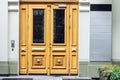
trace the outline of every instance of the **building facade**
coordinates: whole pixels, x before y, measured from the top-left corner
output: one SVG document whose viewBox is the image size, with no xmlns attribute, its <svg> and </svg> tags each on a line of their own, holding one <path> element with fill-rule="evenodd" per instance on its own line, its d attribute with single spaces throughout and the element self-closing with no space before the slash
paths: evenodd
<svg viewBox="0 0 120 80">
<path fill-rule="evenodd" d="M 97 70 L 100 66 L 105 65 L 110 65 L 113 63 L 119 63 L 120 59 L 119 54 L 120 50 L 119 49 L 119 39 L 120 41 L 119 32 L 120 32 L 119 25 L 120 27 L 119 18 L 119 12 L 120 14 L 119 5 L 120 1 L 118 0 L 72 0 L 50 0 L 53 2 L 46 2 L 42 0 L 34 0 L 37 2 L 32 2 L 32 0 L 1 0 L 0 3 L 0 39 L 1 37 L 0 44 L 0 75 L 17 74 L 17 75 L 22 74 L 44 74 L 48 75 L 53 74 L 74 74 L 85 77 L 98 77 L 98 73 Z M 39 31 L 36 26 L 36 33 L 32 32 L 33 26 L 31 25 L 37 25 L 43 26 L 47 26 L 43 29 L 42 27 Z M 59 24 L 57 30 L 61 30 L 60 34 L 64 33 L 58 38 L 59 34 L 53 30 L 56 30 L 51 26 Z M 51 43 L 65 43 L 64 45 L 58 44 L 55 45 Z M 55 38 L 49 35 L 55 35 L 55 33 L 58 34 Z M 28 44 L 32 41 L 39 44 Z M 38 34 L 37 32 L 41 32 L 44 30 L 43 34 Z M 46 46 L 38 43 L 43 43 L 46 42 Z M 41 36 L 41 39 L 40 39 L 35 35 Z M 64 28 L 64 29 L 60 26 L 68 26 Z M 62 69 L 64 73 L 59 73 Z M 40 23 L 34 21 L 42 21 Z M 29 16 L 33 14 L 35 16 Z M 43 39 L 42 36 L 46 36 Z M 34 13 L 31 11 L 34 10 Z M 34 61 L 34 63 L 30 62 Z M 62 22 L 64 23 L 57 23 Z M 68 27 L 73 26 L 75 27 Z M 32 58 L 31 56 L 32 53 Z M 52 56 L 49 55 L 54 55 Z M 29 66 L 28 64 L 29 61 Z"/>
</svg>

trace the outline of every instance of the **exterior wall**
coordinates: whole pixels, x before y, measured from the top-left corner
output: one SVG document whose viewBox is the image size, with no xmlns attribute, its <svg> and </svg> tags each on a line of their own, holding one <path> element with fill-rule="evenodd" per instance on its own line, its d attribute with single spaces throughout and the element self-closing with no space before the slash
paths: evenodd
<svg viewBox="0 0 120 80">
<path fill-rule="evenodd" d="M 100 66 L 105 65 L 110 65 L 111 63 L 112 62 L 107 62 L 103 61 L 101 62 L 95 61 L 97 62 L 91 62 L 90 59 L 90 53 L 91 55 L 90 50 L 90 13 L 89 9 L 88 11 L 85 10 L 90 8 L 89 4 L 90 5 L 91 4 L 111 4 L 112 2 L 112 0 L 90 0 L 90 4 L 89 1 L 87 0 L 89 2 L 88 3 L 87 2 L 85 3 L 81 2 L 82 0 L 80 1 L 81 4 L 80 5 L 81 8 L 80 8 L 82 11 L 81 10 L 79 16 L 82 16 L 78 18 L 80 19 L 79 21 L 80 25 L 79 23 L 79 28 L 82 29 L 78 31 L 80 31 L 79 35 L 80 33 L 79 42 L 80 40 L 79 47 L 80 45 L 79 50 L 80 50 L 79 53 L 79 76 L 86 77 L 86 76 L 89 77 L 97 77 L 99 76 L 98 71 L 97 71 Z M 87 5 L 89 6 L 87 7 L 89 8 L 84 7 Z M 85 0 L 84 1 L 87 1 Z"/>
<path fill-rule="evenodd" d="M 111 21 L 112 17 L 111 4 L 93 4 L 95 3 L 91 4 L 90 17 L 90 61 L 111 61 L 111 25 L 112 27 L 111 23 L 112 23 Z"/>
<path fill-rule="evenodd" d="M 89 61 L 89 52 L 90 54 L 89 49 L 89 44 L 90 36 L 89 38 L 90 29 L 89 31 L 90 27 L 89 24 L 90 26 L 90 16 L 89 11 L 90 9 L 89 4 L 89 0 L 85 1 L 80 0 L 82 1 L 79 2 L 79 37 L 78 35 L 79 39 L 78 41 L 79 43 L 79 52 L 78 50 L 79 54 L 79 61 Z"/>
<path fill-rule="evenodd" d="M 19 52 L 19 11 L 18 13 L 19 6 L 18 8 L 19 4 L 18 5 L 19 1 L 17 0 L 3 0 L 5 1 L 0 0 L 0 39 L 1 37 L 0 44 L 0 74 L 18 74 L 18 62 L 19 56 L 18 58 Z M 14 51 L 12 51 L 11 44 L 11 40 L 15 40 L 15 46 Z"/>
<path fill-rule="evenodd" d="M 7 5 L 8 1 L 6 0 L 0 0 L 0 74 L 8 74 L 8 3 Z"/>
<path fill-rule="evenodd" d="M 8 33 L 9 39 L 8 38 L 9 41 L 9 74 L 18 74 L 19 72 L 19 68 L 18 70 L 19 64 L 19 1 L 17 0 L 9 0 L 8 3 L 8 22 L 9 26 L 8 24 L 9 30 L 9 35 Z M 12 41 L 14 41 L 14 47 L 12 47 Z"/>
<path fill-rule="evenodd" d="M 112 0 L 113 6 L 112 10 L 113 8 L 113 13 L 112 24 L 113 28 L 112 26 L 112 34 L 113 32 L 112 37 L 112 54 L 113 52 L 112 56 L 112 60 L 115 61 L 120 61 L 120 8 L 119 10 L 120 5 L 118 4 L 120 4 L 120 0 Z"/>
<path fill-rule="evenodd" d="M 0 61 L 8 61 L 8 53 L 7 55 L 8 51 L 8 4 L 6 4 L 7 2 L 7 0 L 2 1 L 0 0 L 0 33 L 1 31 L 0 36 L 1 40 L 0 41 L 0 53 L 1 57 L 0 55 Z M 3 58 L 3 56 L 4 56 L 4 57 Z"/>
<path fill-rule="evenodd" d="M 79 58 L 79 73 L 78 71 L 79 76 L 83 76 L 84 77 L 88 75 L 87 71 L 88 73 L 88 65 L 90 53 L 89 48 L 90 44 L 89 46 L 90 42 L 89 44 L 90 40 L 89 42 L 90 38 L 90 33 L 89 35 L 90 31 L 90 1 L 88 0 L 80 0 L 79 3 L 79 27 L 78 25 L 79 29 L 79 36 L 78 34 L 79 40 L 78 39 L 79 45 L 79 52 L 78 50 Z"/>
<path fill-rule="evenodd" d="M 119 7 L 120 1 L 118 0 L 82 0 L 78 0 L 80 1 L 79 4 L 79 52 L 79 76 L 89 76 L 96 77 L 98 76 L 97 69 L 99 67 L 103 65 L 109 65 L 112 63 L 110 62 L 90 62 L 90 4 L 109 4 L 113 3 L 113 8 L 112 29 L 112 60 L 119 63 L 120 59 L 120 52 L 119 48 L 120 48 L 119 44 L 120 38 L 119 36 L 120 32 L 120 17 L 119 13 L 120 13 Z M 1 37 L 0 44 L 0 74 L 19 74 L 19 67 L 18 69 L 19 63 L 19 1 L 17 0 L 0 0 L 0 39 Z M 11 46 L 11 40 L 15 40 L 15 46 L 14 51 L 12 51 Z"/>
<path fill-rule="evenodd" d="M 90 3 L 93 4 L 111 4 L 113 0 L 90 0 Z M 117 2 L 117 1 L 116 0 L 116 2 Z"/>
<path fill-rule="evenodd" d="M 112 2 L 112 0 L 79 0 L 80 4 L 79 5 L 79 61 L 90 61 L 90 4 L 111 4 Z"/>
</svg>

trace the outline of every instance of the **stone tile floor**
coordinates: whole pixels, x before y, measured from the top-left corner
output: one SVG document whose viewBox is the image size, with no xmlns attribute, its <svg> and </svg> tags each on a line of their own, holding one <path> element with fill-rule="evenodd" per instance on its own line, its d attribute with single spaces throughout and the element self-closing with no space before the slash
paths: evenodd
<svg viewBox="0 0 120 80">
<path fill-rule="evenodd" d="M 18 76 L 2 76 L 1 75 L 0 80 L 92 80 L 92 79 L 88 77 L 84 77 L 72 76 L 57 76 L 53 75 L 55 76 L 51 76 L 37 75 L 22 75 Z"/>
</svg>

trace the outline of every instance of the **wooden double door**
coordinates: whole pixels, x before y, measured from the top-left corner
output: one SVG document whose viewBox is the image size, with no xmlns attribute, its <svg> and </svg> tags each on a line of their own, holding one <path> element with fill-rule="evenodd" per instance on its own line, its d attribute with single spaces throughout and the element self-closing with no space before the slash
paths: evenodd
<svg viewBox="0 0 120 80">
<path fill-rule="evenodd" d="M 47 75 L 54 74 L 77 74 L 78 72 L 78 5 L 76 4 L 21 4 L 20 7 L 20 74 L 49 74 Z"/>
</svg>

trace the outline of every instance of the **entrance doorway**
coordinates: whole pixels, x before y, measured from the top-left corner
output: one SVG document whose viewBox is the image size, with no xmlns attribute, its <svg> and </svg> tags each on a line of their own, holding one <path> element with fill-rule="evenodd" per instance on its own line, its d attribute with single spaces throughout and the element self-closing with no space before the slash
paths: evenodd
<svg viewBox="0 0 120 80">
<path fill-rule="evenodd" d="M 20 74 L 49 74 L 47 75 L 54 74 L 77 74 L 78 72 L 78 5 L 76 4 L 63 4 L 58 3 L 44 4 L 32 4 L 26 3 L 20 5 Z"/>
</svg>

